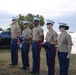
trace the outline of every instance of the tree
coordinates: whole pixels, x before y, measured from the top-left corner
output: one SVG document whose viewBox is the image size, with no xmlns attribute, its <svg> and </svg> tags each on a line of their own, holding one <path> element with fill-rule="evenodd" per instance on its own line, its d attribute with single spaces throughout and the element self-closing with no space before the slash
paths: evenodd
<svg viewBox="0 0 76 75">
<path fill-rule="evenodd" d="M 29 25 L 30 29 L 33 29 L 34 25 L 33 24 L 34 15 L 33 15 L 29 13 L 30 14 L 28 14 L 25 16 L 26 20 L 30 22 L 30 27 Z"/>
<path fill-rule="evenodd" d="M 36 14 L 38 15 L 34 15 L 30 13 L 25 16 L 20 14 L 16 17 L 18 17 L 18 23 L 20 26 L 22 31 L 24 29 L 23 26 L 23 21 L 26 20 L 30 22 L 30 29 L 32 30 L 34 26 L 33 23 L 34 16 L 41 18 L 40 19 L 40 26 L 43 26 L 44 24 L 44 17 L 41 15 Z M 8 29 L 10 29 L 9 27 Z"/>
<path fill-rule="evenodd" d="M 10 26 L 9 28 L 6 29 L 10 31 L 11 29 L 11 28 Z"/>
<path fill-rule="evenodd" d="M 25 16 L 24 16 L 20 14 L 16 17 L 18 17 L 18 23 L 20 26 L 22 31 L 24 29 L 23 26 L 23 21 L 25 20 Z"/>
<path fill-rule="evenodd" d="M 34 26 L 33 23 L 34 16 L 41 18 L 40 19 L 40 26 L 43 26 L 44 24 L 44 17 L 41 15 L 34 15 L 29 13 L 29 15 L 28 13 L 25 17 L 27 21 L 28 20 L 30 23 L 30 27 L 32 30 Z"/>
</svg>

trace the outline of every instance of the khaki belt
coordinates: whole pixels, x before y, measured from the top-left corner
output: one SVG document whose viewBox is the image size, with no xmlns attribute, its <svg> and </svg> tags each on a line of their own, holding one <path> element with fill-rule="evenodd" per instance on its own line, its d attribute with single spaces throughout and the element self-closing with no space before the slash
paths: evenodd
<svg viewBox="0 0 76 75">
<path fill-rule="evenodd" d="M 35 42 L 40 42 L 42 41 L 34 40 L 32 41 Z"/>
<path fill-rule="evenodd" d="M 12 40 L 14 39 L 18 39 L 16 38 L 12 38 Z"/>
<path fill-rule="evenodd" d="M 21 43 L 26 43 L 31 41 L 24 41 Z"/>
<path fill-rule="evenodd" d="M 18 39 L 13 37 L 12 37 L 12 39 Z"/>
</svg>

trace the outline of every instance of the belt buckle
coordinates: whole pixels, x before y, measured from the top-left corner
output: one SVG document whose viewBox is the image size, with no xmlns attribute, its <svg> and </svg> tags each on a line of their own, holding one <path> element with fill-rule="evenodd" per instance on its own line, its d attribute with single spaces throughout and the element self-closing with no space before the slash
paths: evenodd
<svg viewBox="0 0 76 75">
<path fill-rule="evenodd" d="M 37 40 L 33 40 L 33 42 L 37 42 Z"/>
<path fill-rule="evenodd" d="M 22 43 L 25 43 L 25 41 L 22 41 Z"/>
</svg>

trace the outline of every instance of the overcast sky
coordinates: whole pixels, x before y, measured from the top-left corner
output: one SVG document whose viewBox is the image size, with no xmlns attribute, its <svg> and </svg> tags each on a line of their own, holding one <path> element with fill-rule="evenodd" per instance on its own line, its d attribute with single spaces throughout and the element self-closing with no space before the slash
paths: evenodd
<svg viewBox="0 0 76 75">
<path fill-rule="evenodd" d="M 45 20 L 48 19 L 52 20 L 56 22 L 54 26 L 54 28 L 57 32 L 58 30 L 58 22 L 62 22 L 66 23 L 70 26 L 70 30 L 68 31 L 76 31 L 76 0 L 0 0 L 0 27 L 4 29 L 8 28 L 10 23 L 11 23 L 11 18 L 18 15 L 18 14 L 22 14 L 25 15 L 29 13 L 35 14 L 39 14 L 44 16 Z M 44 26 L 45 31 L 46 30 L 46 26 Z"/>
</svg>

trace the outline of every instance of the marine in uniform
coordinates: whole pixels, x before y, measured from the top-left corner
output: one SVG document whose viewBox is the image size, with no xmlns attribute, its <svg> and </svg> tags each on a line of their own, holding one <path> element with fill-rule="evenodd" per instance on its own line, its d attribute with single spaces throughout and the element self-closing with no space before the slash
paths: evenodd
<svg viewBox="0 0 76 75">
<path fill-rule="evenodd" d="M 59 29 L 61 32 L 58 37 L 58 56 L 60 68 L 60 74 L 58 75 L 68 75 L 69 62 L 70 58 L 71 51 L 72 47 L 72 39 L 70 35 L 71 34 L 68 34 L 66 30 L 70 29 L 68 28 L 70 27 L 66 25 L 68 24 L 63 23 L 59 23 L 60 27 L 59 25 Z"/>
<path fill-rule="evenodd" d="M 21 35 L 21 29 L 17 22 L 17 18 L 15 17 L 13 17 L 12 20 L 11 33 L 11 40 L 12 38 L 11 43 L 11 59 L 12 63 L 8 65 L 14 65 L 12 66 L 18 65 L 18 48 L 17 44 L 18 38 L 16 37 Z"/>
<path fill-rule="evenodd" d="M 21 55 L 22 59 L 22 64 L 23 64 L 22 68 L 19 69 L 28 70 L 30 65 L 29 64 L 29 53 L 30 47 L 30 43 L 32 36 L 32 32 L 30 28 L 29 27 L 29 22 L 25 20 L 24 22 L 23 20 L 24 28 L 24 29 L 22 33 L 22 38 L 23 36 L 25 40 L 23 41 L 22 42 L 21 54 L 22 56 Z"/>
<path fill-rule="evenodd" d="M 33 30 L 33 40 L 32 47 L 33 61 L 33 67 L 31 72 L 30 70 L 30 73 L 39 74 L 40 72 L 40 52 L 41 48 L 40 47 L 40 43 L 44 41 L 44 35 L 43 30 L 40 25 L 40 19 L 38 17 L 34 17 L 34 26 L 35 26 Z"/>
<path fill-rule="evenodd" d="M 54 28 L 52 28 L 55 22 L 51 21 L 52 20 L 47 20 L 47 23 L 46 23 L 48 31 L 46 34 L 46 42 L 43 43 L 43 47 L 45 48 L 46 52 L 46 58 L 48 69 L 48 75 L 55 75 L 55 60 L 56 50 L 56 46 L 55 46 L 57 43 L 57 38 L 58 34 L 52 29 Z"/>
</svg>

